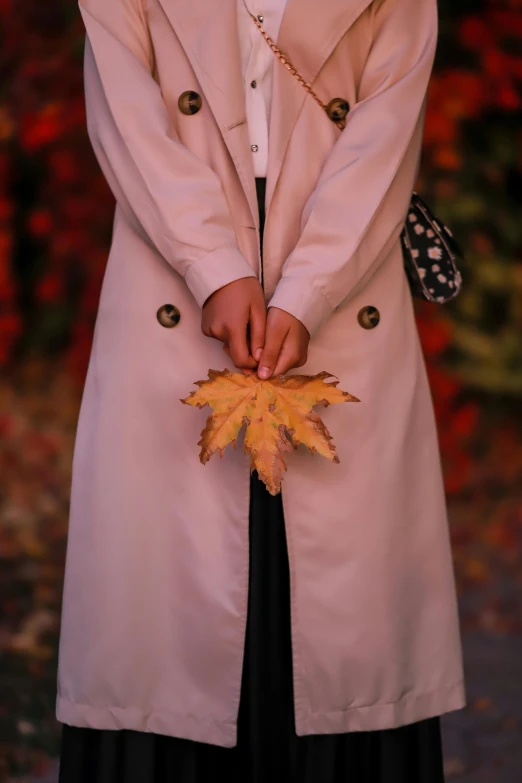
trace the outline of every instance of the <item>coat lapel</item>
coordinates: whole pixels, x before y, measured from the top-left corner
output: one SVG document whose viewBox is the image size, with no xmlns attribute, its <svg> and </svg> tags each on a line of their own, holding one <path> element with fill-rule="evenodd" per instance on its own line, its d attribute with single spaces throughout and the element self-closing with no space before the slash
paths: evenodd
<svg viewBox="0 0 522 783">
<path fill-rule="evenodd" d="M 244 88 L 241 69 L 240 51 L 237 29 L 237 0 L 159 0 L 191 63 L 235 165 L 250 206 L 254 224 L 258 225 L 258 212 L 254 170 L 247 126 Z"/>
<path fill-rule="evenodd" d="M 277 41 L 278 47 L 311 87 L 320 70 L 344 34 L 373 0 L 325 0 L 287 0 Z M 305 100 L 313 100 L 302 86 L 282 64 L 276 61 L 274 65 L 273 94 L 270 121 L 270 141 L 266 196 L 267 220 L 269 206 L 277 183 L 290 137 Z M 330 98 L 343 96 L 321 96 L 325 102 Z"/>
</svg>

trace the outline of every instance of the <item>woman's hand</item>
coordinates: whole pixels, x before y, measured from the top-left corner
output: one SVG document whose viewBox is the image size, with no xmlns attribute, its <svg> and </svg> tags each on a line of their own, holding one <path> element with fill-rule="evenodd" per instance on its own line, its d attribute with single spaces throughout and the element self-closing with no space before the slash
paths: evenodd
<svg viewBox="0 0 522 783">
<path fill-rule="evenodd" d="M 259 361 L 258 376 L 262 379 L 267 379 L 273 374 L 282 374 L 290 369 L 304 365 L 307 359 L 307 353 L 310 336 L 308 331 L 302 322 L 286 311 L 276 307 L 269 307 L 267 316 L 264 345 L 263 349 L 253 349 L 252 353 Z"/>
<path fill-rule="evenodd" d="M 259 363 L 254 357 L 255 352 L 261 349 L 265 341 L 266 307 L 263 289 L 257 277 L 246 277 L 234 281 L 213 292 L 203 305 L 201 327 L 203 334 L 218 339 L 224 343 L 223 349 L 238 369 L 255 368 Z"/>
</svg>

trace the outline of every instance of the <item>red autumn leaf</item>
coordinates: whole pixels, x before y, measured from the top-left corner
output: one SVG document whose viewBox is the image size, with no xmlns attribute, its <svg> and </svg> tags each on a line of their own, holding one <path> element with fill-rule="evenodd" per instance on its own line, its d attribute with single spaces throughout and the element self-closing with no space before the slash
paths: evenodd
<svg viewBox="0 0 522 783">
<path fill-rule="evenodd" d="M 493 46 L 495 41 L 494 34 L 491 28 L 487 23 L 485 16 L 472 15 L 463 19 L 459 25 L 457 33 L 459 39 L 462 44 L 472 50 L 480 51 Z"/>
<path fill-rule="evenodd" d="M 426 320 L 418 318 L 417 323 L 419 334 L 424 351 L 429 356 L 437 355 L 444 351 L 451 343 L 453 328 L 449 321 L 435 320 Z"/>
<path fill-rule="evenodd" d="M 451 426 L 456 435 L 463 438 L 469 436 L 475 431 L 480 415 L 480 408 L 474 403 L 468 403 L 458 408 L 452 418 Z"/>
<path fill-rule="evenodd" d="M 35 236 L 41 237 L 49 234 L 53 227 L 52 215 L 48 209 L 37 209 L 29 216 L 28 223 L 28 230 Z"/>
<path fill-rule="evenodd" d="M 516 111 L 521 107 L 522 103 L 519 92 L 514 88 L 512 84 L 504 84 L 499 90 L 496 96 L 496 103 L 503 109 L 510 111 Z"/>
<path fill-rule="evenodd" d="M 64 297 L 64 284 L 63 277 L 57 274 L 47 274 L 38 284 L 36 290 L 37 300 L 43 303 L 57 302 Z"/>
</svg>

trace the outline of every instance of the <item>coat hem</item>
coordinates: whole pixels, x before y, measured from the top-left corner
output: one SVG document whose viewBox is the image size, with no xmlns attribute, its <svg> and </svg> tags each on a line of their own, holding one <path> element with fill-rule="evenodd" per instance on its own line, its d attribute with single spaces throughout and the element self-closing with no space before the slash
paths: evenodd
<svg viewBox="0 0 522 783">
<path fill-rule="evenodd" d="M 90 705 L 71 701 L 59 695 L 56 701 L 56 718 L 60 722 L 79 727 L 107 730 L 117 730 L 128 729 L 143 732 L 149 732 L 226 747 L 233 747 L 236 743 L 237 728 L 234 722 L 219 721 L 188 715 L 180 715 L 158 711 L 146 712 L 136 707 L 119 707 Z"/>
<path fill-rule="evenodd" d="M 462 679 L 450 686 L 443 687 L 433 691 L 415 695 L 409 694 L 397 701 L 383 704 L 353 707 L 343 711 L 308 713 L 304 711 L 296 712 L 296 735 L 301 736 L 315 734 L 328 734 L 358 731 L 370 731 L 394 728 L 444 714 L 467 706 L 464 680 Z"/>
<path fill-rule="evenodd" d="M 94 706 L 71 701 L 58 695 L 56 705 L 56 718 L 60 722 L 80 727 L 109 730 L 129 729 L 144 732 L 151 732 L 226 747 L 234 747 L 237 742 L 237 723 L 155 711 L 147 713 L 137 708 L 127 707 Z M 296 735 L 301 736 L 316 734 L 332 734 L 393 728 L 462 708 L 466 705 L 464 681 L 462 680 L 451 686 L 415 696 L 409 695 L 393 703 L 351 708 L 344 711 L 306 714 L 302 710 L 296 714 Z"/>
</svg>

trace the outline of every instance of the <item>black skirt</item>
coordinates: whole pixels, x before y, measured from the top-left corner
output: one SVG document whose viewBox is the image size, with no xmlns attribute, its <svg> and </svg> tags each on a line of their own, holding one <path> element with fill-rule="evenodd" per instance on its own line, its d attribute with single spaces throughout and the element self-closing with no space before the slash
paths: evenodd
<svg viewBox="0 0 522 783">
<path fill-rule="evenodd" d="M 222 783 L 341 783 L 444 783 L 440 720 L 439 716 L 396 728 L 385 730 L 299 737 L 295 734 L 293 697 L 290 622 L 290 587 L 287 549 L 281 494 L 272 497 L 254 471 L 251 478 L 250 529 L 250 581 L 244 664 L 238 722 L 238 741 L 234 748 L 225 748 L 175 737 L 131 730 L 103 730 L 63 725 L 62 733 L 59 783 Z"/>
</svg>

